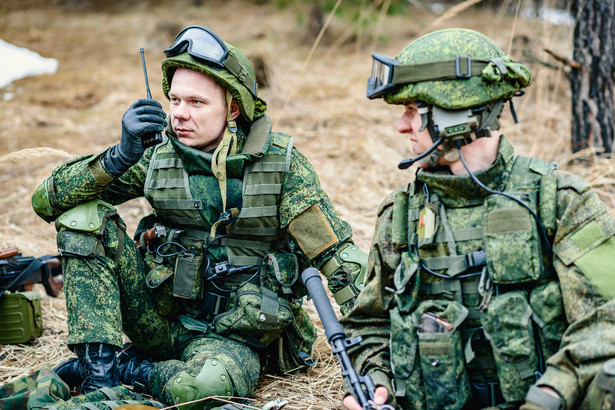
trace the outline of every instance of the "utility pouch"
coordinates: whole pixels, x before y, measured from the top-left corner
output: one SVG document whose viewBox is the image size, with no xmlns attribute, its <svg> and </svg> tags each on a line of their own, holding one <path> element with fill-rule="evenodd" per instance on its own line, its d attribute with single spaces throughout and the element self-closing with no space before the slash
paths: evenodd
<svg viewBox="0 0 615 410">
<path fill-rule="evenodd" d="M 173 294 L 175 297 L 194 300 L 202 297 L 203 286 L 202 269 L 202 256 L 196 256 L 193 254 L 188 252 L 177 255 L 174 275 Z"/>
<path fill-rule="evenodd" d="M 25 291 L 27 292 L 5 293 L 0 300 L 0 340 L 0 345 L 5 344 L 16 344 L 23 343 L 41 336 L 43 329 L 41 307 L 41 297 L 39 293 L 35 291 Z"/>
<path fill-rule="evenodd" d="M 459 327 L 468 314 L 467 308 L 455 301 L 428 300 L 421 303 L 418 308 L 413 314 L 413 321 L 418 324 L 418 352 L 423 381 L 426 409 L 458 409 L 463 407 L 471 395 L 471 390 L 468 376 L 465 365 L 465 360 Z"/>
<path fill-rule="evenodd" d="M 540 240 L 536 223 L 528 210 L 515 201 L 500 195 L 490 195 L 484 203 L 484 247 L 486 254 L 486 262 L 488 270 L 494 283 L 500 285 L 530 282 L 539 279 L 542 269 L 542 264 Z M 531 207 L 531 199 L 526 195 L 519 194 L 520 198 Z"/>
<path fill-rule="evenodd" d="M 391 331 L 390 332 L 390 348 L 391 366 L 395 379 L 395 395 L 400 398 L 407 398 L 409 403 L 415 402 L 424 403 L 424 393 L 422 387 L 422 376 L 417 356 L 418 350 L 418 338 L 417 334 L 418 324 L 413 321 L 413 316 L 402 312 L 398 306 L 389 311 Z"/>
<path fill-rule="evenodd" d="M 313 345 L 317 337 L 316 329 L 313 324 L 307 313 L 302 309 L 300 304 L 291 301 L 290 306 L 293 313 L 294 319 L 290 325 L 286 327 L 281 337 L 270 345 L 272 356 L 276 359 L 269 370 L 286 374 L 304 371 L 313 366 L 312 353 Z"/>
<path fill-rule="evenodd" d="M 536 373 L 538 366 L 535 342 L 531 319 L 533 312 L 528 302 L 526 291 L 509 291 L 492 299 L 487 310 L 481 317 L 481 322 L 485 336 L 490 342 L 494 356 L 501 391 L 505 401 L 510 402 L 523 401 L 529 388 L 536 380 Z"/>
<path fill-rule="evenodd" d="M 296 255 L 291 253 L 286 253 L 276 252 L 267 254 L 263 259 L 261 267 L 261 285 L 274 291 L 280 296 L 290 297 L 293 293 L 292 287 L 297 281 L 299 274 L 299 263 Z"/>
<path fill-rule="evenodd" d="M 247 283 L 238 290 L 236 295 L 228 300 L 227 311 L 213 318 L 213 323 L 217 334 L 237 340 L 256 348 L 263 348 L 281 336 L 285 328 L 291 323 L 293 316 L 287 301 L 278 297 L 276 293 L 264 287 L 259 287 L 252 283 Z"/>
<path fill-rule="evenodd" d="M 169 280 L 173 275 L 174 271 L 173 267 L 163 264 L 159 264 L 154 261 L 155 255 L 151 253 L 147 252 L 144 257 L 144 263 L 148 272 L 145 279 L 146 285 L 152 294 L 152 298 L 155 304 L 157 313 L 166 318 L 174 318 L 178 311 L 178 301 L 173 295 L 173 282 Z"/>
<path fill-rule="evenodd" d="M 567 321 L 565 315 L 560 287 L 558 281 L 552 281 L 544 285 L 539 286 L 531 290 L 529 301 L 533 314 L 533 319 L 538 328 L 538 334 L 543 355 L 545 361 L 552 355 L 558 351 L 560 346 L 561 340 L 567 327 Z"/>
</svg>

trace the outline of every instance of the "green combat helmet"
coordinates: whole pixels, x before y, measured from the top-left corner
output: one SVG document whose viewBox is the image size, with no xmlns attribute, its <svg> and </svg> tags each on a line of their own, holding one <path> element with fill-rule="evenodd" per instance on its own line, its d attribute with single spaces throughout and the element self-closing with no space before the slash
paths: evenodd
<svg viewBox="0 0 615 410">
<path fill-rule="evenodd" d="M 458 155 L 457 146 L 467 144 L 478 138 L 490 135 L 490 131 L 499 128 L 499 120 L 504 102 L 508 101 L 531 83 L 530 72 L 524 65 L 517 63 L 486 36 L 473 30 L 456 28 L 440 30 L 423 36 L 412 42 L 394 59 L 374 53 L 372 73 L 368 81 L 367 98 L 382 98 L 389 104 L 417 103 L 423 120 L 421 130 L 427 127 L 435 146 L 418 157 L 402 161 L 398 167 L 405 169 L 418 160 L 428 156 L 427 163 L 433 167 L 443 155 L 451 161 Z M 444 150 L 436 149 L 443 144 Z"/>
<path fill-rule="evenodd" d="M 178 67 L 186 68 L 201 72 L 213 78 L 229 91 L 238 104 L 242 115 L 246 121 L 251 122 L 263 116 L 266 110 L 266 102 L 258 97 L 258 86 L 254 69 L 246 56 L 235 47 L 220 40 L 218 36 L 210 30 L 201 26 L 189 26 L 180 32 L 171 46 L 163 52 L 167 57 L 162 64 L 163 79 L 162 84 L 164 95 L 168 98 L 174 72 Z"/>
</svg>

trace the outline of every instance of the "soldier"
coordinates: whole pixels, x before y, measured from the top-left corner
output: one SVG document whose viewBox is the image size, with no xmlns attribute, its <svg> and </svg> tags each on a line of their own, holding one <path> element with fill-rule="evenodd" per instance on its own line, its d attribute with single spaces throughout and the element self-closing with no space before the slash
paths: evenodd
<svg viewBox="0 0 615 410">
<path fill-rule="evenodd" d="M 171 46 L 164 51 L 167 58 L 162 63 L 164 95 L 171 101 L 168 118 L 159 103 L 151 99 L 138 100 L 124 113 L 120 143 L 100 153 L 78 158 L 56 168 L 32 195 L 33 208 L 42 219 L 56 223 L 58 248 L 62 257 L 68 315 L 68 345 L 77 357 L 56 368 L 64 380 L 86 392 L 122 384 L 139 387 L 169 406 L 208 396 L 252 396 L 262 368 L 285 372 L 311 365 L 312 346 L 317 332 L 300 303 L 306 292 L 297 275 L 308 266 L 318 267 L 329 279 L 330 289 L 343 312 L 350 310 L 366 267 L 367 255 L 353 245 L 351 227 L 338 217 L 312 166 L 294 146 L 291 136 L 273 131 L 264 100 L 260 98 L 253 68 L 244 54 L 203 26 L 190 26 L 181 31 Z M 146 197 L 154 212 L 140 221 L 134 242 L 127 236 L 125 225 L 113 206 L 138 197 Z M 138 355 L 124 353 L 115 358 L 122 346 L 122 331 L 129 337 Z M 145 149 L 141 143 L 164 131 L 163 142 Z"/>
<path fill-rule="evenodd" d="M 350 352 L 358 372 L 370 375 L 376 385 L 375 404 L 394 403 L 402 409 L 463 409 L 488 407 L 534 409 L 610 408 L 615 362 L 608 360 L 615 356 L 615 290 L 612 270 L 615 265 L 615 222 L 587 183 L 547 162 L 515 154 L 510 142 L 499 132 L 502 107 L 531 83 L 529 70 L 503 53 L 493 41 L 480 33 L 464 29 L 446 29 L 427 34 L 409 44 L 394 60 L 374 53 L 372 75 L 368 82 L 367 96 L 403 106 L 398 132 L 409 135 L 417 157 L 400 162 L 400 169 L 418 163 L 415 181 L 391 193 L 381 205 L 370 253 L 365 285 L 352 310 L 342 321 L 350 336 L 363 336 L 363 345 Z M 343 401 L 347 409 L 359 409 L 351 395 Z"/>
</svg>

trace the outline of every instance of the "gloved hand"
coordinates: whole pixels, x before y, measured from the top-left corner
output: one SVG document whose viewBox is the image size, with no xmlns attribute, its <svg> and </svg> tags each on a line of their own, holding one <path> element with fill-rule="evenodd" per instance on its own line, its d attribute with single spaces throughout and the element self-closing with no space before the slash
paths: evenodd
<svg viewBox="0 0 615 410">
<path fill-rule="evenodd" d="M 142 138 L 148 135 L 162 132 L 166 126 L 166 115 L 162 109 L 161 104 L 152 99 L 140 99 L 131 105 L 125 113 L 122 120 L 122 133 L 120 143 L 110 148 L 105 155 L 103 159 L 104 166 L 109 173 L 114 176 L 118 176 L 124 173 L 133 165 L 139 161 L 144 151 L 142 144 Z"/>
</svg>

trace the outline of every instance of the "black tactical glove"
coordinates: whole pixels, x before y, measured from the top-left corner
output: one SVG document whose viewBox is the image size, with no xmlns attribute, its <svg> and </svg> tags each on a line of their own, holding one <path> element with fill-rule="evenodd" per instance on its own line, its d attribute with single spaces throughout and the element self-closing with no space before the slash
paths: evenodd
<svg viewBox="0 0 615 410">
<path fill-rule="evenodd" d="M 144 151 L 142 144 L 142 138 L 148 135 L 162 132 L 166 126 L 166 115 L 162 109 L 161 104 L 152 99 L 138 99 L 125 113 L 122 120 L 122 134 L 120 143 L 110 148 L 105 155 L 103 159 L 104 166 L 109 173 L 114 176 L 122 175 L 125 172 L 133 165 L 139 161 Z"/>
</svg>

